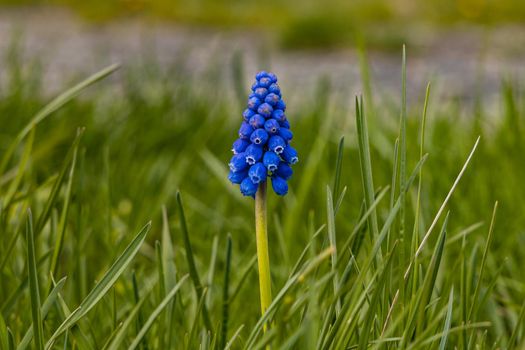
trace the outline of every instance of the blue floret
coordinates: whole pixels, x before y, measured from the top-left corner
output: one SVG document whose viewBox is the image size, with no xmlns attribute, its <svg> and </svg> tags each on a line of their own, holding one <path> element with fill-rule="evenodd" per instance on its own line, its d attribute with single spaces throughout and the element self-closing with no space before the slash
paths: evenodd
<svg viewBox="0 0 525 350">
<path fill-rule="evenodd" d="M 287 181 L 282 178 L 278 176 L 272 176 L 271 180 L 272 184 L 272 187 L 275 193 L 281 196 L 283 196 L 287 194 L 288 190 L 288 186 Z"/>
<path fill-rule="evenodd" d="M 297 151 L 291 146 L 289 145 L 285 147 L 281 155 L 282 157 L 287 163 L 292 164 L 292 165 L 297 163 L 299 159 L 298 158 Z"/>
<path fill-rule="evenodd" d="M 265 181 L 266 179 L 267 174 L 267 170 L 265 166 L 261 163 L 260 162 L 251 166 L 248 172 L 248 176 L 249 176 L 253 183 L 257 184 Z"/>
<path fill-rule="evenodd" d="M 252 165 L 259 161 L 262 157 L 263 153 L 263 149 L 260 145 L 251 144 L 249 145 L 244 153 L 246 163 L 250 165 Z"/>
<path fill-rule="evenodd" d="M 257 190 L 258 186 L 258 184 L 254 184 L 249 177 L 247 177 L 241 182 L 240 187 L 241 193 L 245 196 L 254 196 Z"/>
</svg>

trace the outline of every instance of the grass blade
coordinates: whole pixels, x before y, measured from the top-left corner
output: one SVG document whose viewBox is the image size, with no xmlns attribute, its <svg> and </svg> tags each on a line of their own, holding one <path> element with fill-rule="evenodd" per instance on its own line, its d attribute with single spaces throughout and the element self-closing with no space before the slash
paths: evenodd
<svg viewBox="0 0 525 350">
<path fill-rule="evenodd" d="M 443 332 L 444 336 L 442 337 L 440 341 L 439 350 L 445 350 L 448 337 L 450 330 L 452 315 L 453 306 L 454 290 L 452 286 L 450 293 L 449 298 L 449 299 L 444 327 Z"/>
<path fill-rule="evenodd" d="M 203 287 L 200 281 L 195 262 L 193 254 L 190 240 L 183 208 L 180 192 L 177 192 L 176 197 L 178 205 L 179 213 L 180 224 L 186 252 L 186 256 L 188 264 L 190 277 L 191 277 L 196 293 L 198 299 L 201 300 L 203 292 Z M 213 328 L 209 317 L 208 312 L 206 305 L 203 305 L 202 311 L 203 315 L 203 318 L 206 328 L 211 331 Z"/>
<path fill-rule="evenodd" d="M 45 319 L 52 306 L 54 306 L 58 296 L 58 293 L 60 293 L 66 281 L 66 277 L 65 277 L 58 281 L 49 294 L 47 298 L 44 302 L 41 309 L 41 314 L 43 319 Z M 17 347 L 17 350 L 25 350 L 29 346 L 31 341 L 33 337 L 34 330 L 32 325 L 25 334 L 21 341 Z"/>
<path fill-rule="evenodd" d="M 83 90 L 93 84 L 109 75 L 115 71 L 120 67 L 118 64 L 113 64 L 92 75 L 83 81 L 59 95 L 38 112 L 32 119 L 17 135 L 5 153 L 0 164 L 0 174 L 3 174 L 17 146 L 29 133 L 33 128 L 54 112 L 73 99 Z"/>
<path fill-rule="evenodd" d="M 70 314 L 58 328 L 46 344 L 46 349 L 50 349 L 57 338 L 76 323 L 90 311 L 103 297 L 113 285 L 131 262 L 139 250 L 151 226 L 151 223 L 147 223 L 140 231 L 104 275 L 100 281 L 83 300 L 77 309 Z"/>
<path fill-rule="evenodd" d="M 143 338 L 152 325 L 155 320 L 170 302 L 176 294 L 180 288 L 186 280 L 188 276 L 184 275 L 180 280 L 172 289 L 161 302 L 157 307 L 150 315 L 150 316 L 127 350 L 132 350 L 137 348 L 141 342 Z"/>
<path fill-rule="evenodd" d="M 35 348 L 38 350 L 44 350 L 43 329 L 43 320 L 41 312 L 40 295 L 39 289 L 38 274 L 36 262 L 35 244 L 32 220 L 32 215 L 30 210 L 28 210 L 26 225 L 27 257 L 27 261 L 29 272 L 28 274 L 29 278 L 29 285 L 31 300 L 31 306 L 33 326 L 34 340 Z"/>
<path fill-rule="evenodd" d="M 226 341 L 228 333 L 229 307 L 229 295 L 230 273 L 231 266 L 232 244 L 232 239 L 229 233 L 227 237 L 226 254 L 225 261 L 226 263 L 224 275 L 223 287 L 222 308 L 221 338 L 220 339 L 220 348 L 224 349 L 226 345 Z"/>
<path fill-rule="evenodd" d="M 365 196 L 366 207 L 371 208 L 374 202 L 375 192 L 373 181 L 370 150 L 366 117 L 364 115 L 362 102 L 356 96 L 356 123 L 358 138 L 360 162 L 363 189 Z M 376 210 L 374 209 L 371 213 L 369 223 L 370 230 L 374 241 L 376 241 L 379 235 L 378 223 Z M 378 262 L 381 261 L 382 252 L 379 252 L 378 258 Z"/>
</svg>

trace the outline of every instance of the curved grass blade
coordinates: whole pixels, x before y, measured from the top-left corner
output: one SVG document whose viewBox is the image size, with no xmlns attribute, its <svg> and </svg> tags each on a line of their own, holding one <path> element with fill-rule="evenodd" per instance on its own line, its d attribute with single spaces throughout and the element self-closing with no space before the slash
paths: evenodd
<svg viewBox="0 0 525 350">
<path fill-rule="evenodd" d="M 121 66 L 117 64 L 113 64 L 92 75 L 83 81 L 62 93 L 54 99 L 38 112 L 33 118 L 17 135 L 5 153 L 0 164 L 0 174 L 3 174 L 17 146 L 27 135 L 33 128 L 54 112 L 73 99 L 83 90 L 98 81 L 109 75 L 118 69 Z"/>
<path fill-rule="evenodd" d="M 478 299 L 479 293 L 481 286 L 488 254 L 492 241 L 496 215 L 498 206 L 498 202 L 496 201 L 494 206 L 486 244 L 484 250 L 480 267 L 480 270 L 474 293 L 474 295 L 472 299 L 472 303 L 468 315 L 468 319 L 471 320 L 473 315 L 475 316 L 475 311 L 478 306 Z"/>
<path fill-rule="evenodd" d="M 17 166 L 17 173 L 10 185 L 4 198 L 3 205 L 4 208 L 8 208 L 19 186 L 26 171 L 27 165 L 28 165 L 33 147 L 34 136 L 35 134 L 34 129 L 32 129 L 27 140 L 23 154 L 19 163 Z"/>
<path fill-rule="evenodd" d="M 153 323 L 160 314 L 173 298 L 176 294 L 182 285 L 187 279 L 188 275 L 184 275 L 179 281 L 166 296 L 162 301 L 152 313 L 146 322 L 129 347 L 128 350 L 132 350 L 137 348 L 141 342 L 143 338 L 152 325 Z"/>
<path fill-rule="evenodd" d="M 299 282 L 304 281 L 305 277 L 309 274 L 320 264 L 334 252 L 333 247 L 329 247 L 314 258 L 298 273 L 288 279 L 288 280 L 276 296 L 268 308 L 253 328 L 245 344 L 244 349 L 249 349 L 253 348 L 254 343 L 257 337 L 261 332 L 265 323 L 266 323 L 273 313 L 281 303 L 288 291 Z M 267 332 L 268 335 L 271 332 Z"/>
<path fill-rule="evenodd" d="M 126 336 L 126 333 L 139 313 L 142 306 L 146 300 L 149 295 L 150 291 L 148 290 L 143 296 L 135 305 L 134 307 L 128 315 L 125 321 L 121 325 L 116 333 L 115 333 L 113 338 L 108 341 L 109 344 L 106 349 L 109 350 L 114 350 L 121 349 Z"/>
<path fill-rule="evenodd" d="M 50 310 L 52 306 L 54 306 L 57 299 L 58 295 L 62 289 L 66 281 L 67 277 L 64 277 L 60 280 L 59 280 L 49 294 L 47 298 L 44 302 L 41 309 L 42 318 L 45 319 Z M 29 346 L 34 334 L 33 326 L 31 326 L 25 334 L 21 341 L 17 347 L 17 350 L 25 350 Z"/>
<path fill-rule="evenodd" d="M 66 188 L 64 205 L 62 210 L 61 215 L 58 231 L 58 237 L 55 238 L 55 245 L 52 257 L 51 259 L 50 272 L 52 276 L 56 275 L 58 266 L 57 264 L 61 253 L 64 240 L 67 219 L 68 217 L 70 205 L 72 189 L 73 182 L 77 157 L 78 143 L 73 149 L 73 153 L 69 175 L 69 179 Z M 81 135 L 83 131 L 83 128 L 77 132 L 77 135 Z M 51 283 L 47 289 L 50 290 L 51 288 Z"/>
<path fill-rule="evenodd" d="M 57 329 L 48 341 L 46 345 L 46 349 L 50 349 L 57 338 L 77 322 L 89 312 L 103 297 L 113 285 L 133 259 L 138 252 L 151 226 L 151 222 L 149 222 L 140 231 L 104 275 L 100 281 L 83 300 L 77 309 L 70 314 Z"/>
</svg>

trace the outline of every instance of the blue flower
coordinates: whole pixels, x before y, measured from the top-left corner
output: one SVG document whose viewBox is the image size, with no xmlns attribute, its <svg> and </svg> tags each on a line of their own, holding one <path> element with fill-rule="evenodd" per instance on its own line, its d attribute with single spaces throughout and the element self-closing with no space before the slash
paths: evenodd
<svg viewBox="0 0 525 350">
<path fill-rule="evenodd" d="M 285 147 L 281 155 L 282 157 L 287 163 L 292 164 L 292 165 L 297 163 L 299 159 L 298 158 L 297 151 L 291 146 L 289 145 Z"/>
<path fill-rule="evenodd" d="M 232 152 L 235 154 L 243 153 L 250 144 L 250 141 L 243 139 L 237 139 L 233 144 L 232 148 Z"/>
<path fill-rule="evenodd" d="M 274 192 L 281 196 L 288 193 L 288 181 L 294 172 L 290 166 L 298 162 L 297 152 L 290 144 L 293 134 L 285 114 L 286 105 L 282 98 L 282 93 L 274 73 L 263 71 L 256 74 L 256 80 L 251 87 L 252 91 L 248 98 L 247 108 L 242 112 L 243 120 L 238 132 L 239 138 L 233 143 L 232 150 L 234 154 L 229 163 L 230 171 L 227 178 L 234 184 L 239 184 L 242 195 L 254 197 L 260 184 L 270 177 Z"/>
<path fill-rule="evenodd" d="M 282 109 L 276 109 L 272 114 L 272 118 L 279 122 L 284 122 L 286 119 L 286 117 Z"/>
<path fill-rule="evenodd" d="M 278 133 L 280 126 L 278 122 L 274 119 L 267 119 L 264 124 L 264 128 L 268 133 L 273 135 L 274 134 Z"/>
<path fill-rule="evenodd" d="M 261 103 L 261 100 L 255 96 L 253 96 L 249 98 L 247 105 L 249 109 L 256 110 Z"/>
<path fill-rule="evenodd" d="M 268 87 L 268 92 L 271 93 L 278 95 L 280 98 L 281 96 L 281 92 L 279 87 L 275 82 Z"/>
<path fill-rule="evenodd" d="M 229 180 L 234 184 L 240 184 L 248 175 L 248 171 L 246 170 L 235 172 L 230 170 L 228 177 Z"/>
<path fill-rule="evenodd" d="M 251 134 L 250 139 L 250 141 L 254 144 L 262 146 L 263 145 L 268 141 L 269 136 L 265 129 L 257 129 Z"/>
<path fill-rule="evenodd" d="M 251 180 L 250 177 L 247 177 L 241 182 L 240 187 L 241 193 L 245 196 L 254 196 L 258 188 L 258 184 L 254 184 Z"/>
<path fill-rule="evenodd" d="M 254 93 L 255 97 L 259 98 L 261 101 L 264 100 L 268 93 L 268 91 L 266 88 L 262 87 L 257 87 L 254 91 Z"/>
<path fill-rule="evenodd" d="M 255 129 L 257 129 L 263 127 L 266 121 L 266 119 L 260 115 L 258 114 L 254 114 L 249 120 L 249 124 Z"/>
<path fill-rule="evenodd" d="M 268 118 L 271 116 L 272 116 L 273 109 L 271 105 L 265 102 L 265 103 L 260 104 L 257 110 L 258 114 L 262 115 L 263 117 Z"/>
<path fill-rule="evenodd" d="M 288 190 L 288 185 L 286 180 L 276 175 L 271 178 L 272 187 L 275 193 L 281 196 L 283 196 L 287 194 Z"/>
<path fill-rule="evenodd" d="M 271 136 L 268 142 L 268 147 L 269 149 L 277 154 L 281 154 L 286 146 L 286 142 L 285 141 L 281 136 L 276 135 L 272 136 Z"/>
<path fill-rule="evenodd" d="M 256 145 L 252 143 L 247 147 L 245 152 L 243 154 L 245 158 L 245 162 L 250 165 L 252 165 L 259 161 L 262 157 L 263 153 L 263 149 L 262 146 Z"/>
<path fill-rule="evenodd" d="M 254 184 L 257 184 L 266 180 L 267 173 L 267 169 L 266 168 L 263 164 L 259 162 L 251 166 L 248 172 L 248 174 L 251 180 Z"/>
<path fill-rule="evenodd" d="M 284 127 L 280 127 L 278 130 L 278 135 L 282 137 L 286 142 L 290 142 L 291 141 L 293 137 L 293 133 L 290 130 L 290 129 Z"/>
<path fill-rule="evenodd" d="M 273 93 L 268 93 L 270 94 L 267 94 L 264 100 L 265 102 L 269 104 L 273 107 L 276 106 L 276 105 L 280 99 L 280 98 L 277 94 Z M 265 90 L 267 91 L 266 88 Z"/>
<path fill-rule="evenodd" d="M 268 151 L 264 153 L 263 158 L 263 162 L 264 166 L 269 170 L 267 171 L 273 172 L 277 170 L 278 166 L 281 161 L 280 157 L 275 153 L 272 151 Z"/>
<path fill-rule="evenodd" d="M 247 162 L 245 153 L 241 153 L 234 155 L 231 159 L 229 163 L 229 167 L 231 171 L 235 172 L 239 172 L 247 168 L 249 164 Z"/>
<path fill-rule="evenodd" d="M 248 122 L 252 116 L 254 116 L 256 113 L 252 110 L 248 108 L 243 111 L 243 119 Z"/>
<path fill-rule="evenodd" d="M 248 140 L 249 139 L 251 134 L 254 130 L 252 126 L 245 122 L 244 121 L 241 125 L 238 133 L 240 138 Z"/>
<path fill-rule="evenodd" d="M 292 168 L 285 162 L 280 162 L 275 173 L 278 176 L 286 180 L 287 180 L 292 176 L 293 172 Z"/>
</svg>

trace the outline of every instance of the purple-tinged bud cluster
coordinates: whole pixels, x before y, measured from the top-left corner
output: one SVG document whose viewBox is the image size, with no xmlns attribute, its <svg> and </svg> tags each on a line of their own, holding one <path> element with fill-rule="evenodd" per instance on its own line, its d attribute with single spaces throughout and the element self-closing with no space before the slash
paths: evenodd
<svg viewBox="0 0 525 350">
<path fill-rule="evenodd" d="M 286 105 L 282 98 L 275 74 L 262 71 L 256 74 L 256 80 L 252 87 L 252 92 L 248 98 L 247 107 L 243 113 L 243 119 L 238 134 L 239 138 L 233 144 L 232 150 L 234 154 L 229 163 L 230 171 L 228 178 L 233 184 L 239 184 L 242 195 L 254 197 L 260 183 L 266 181 L 267 177 L 271 177 L 272 187 L 277 195 L 284 195 L 289 191 L 287 182 L 293 172 L 291 166 L 298 162 L 297 151 L 290 145 L 293 135 L 290 129 L 290 125 L 285 115 Z"/>
</svg>

